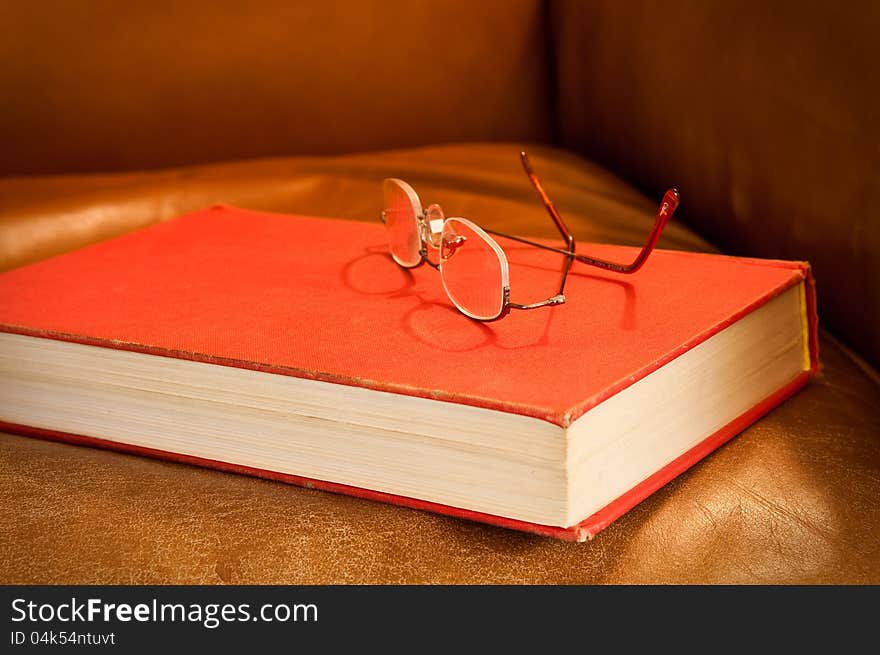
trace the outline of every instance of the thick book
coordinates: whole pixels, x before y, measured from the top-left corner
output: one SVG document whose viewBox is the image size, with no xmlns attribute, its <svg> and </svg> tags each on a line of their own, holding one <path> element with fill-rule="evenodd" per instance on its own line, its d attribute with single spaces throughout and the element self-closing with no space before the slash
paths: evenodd
<svg viewBox="0 0 880 655">
<path fill-rule="evenodd" d="M 194 464 L 429 510 L 554 537 L 584 541 L 802 387 L 818 368 L 814 283 L 807 264 L 659 250 L 636 275 L 626 276 L 574 264 L 566 288 L 567 303 L 483 323 L 467 318 L 451 305 L 434 268 L 402 269 L 390 258 L 381 224 L 273 214 L 216 206 L 0 275 L 0 428 L 7 431 Z M 560 255 L 503 241 L 510 263 L 511 289 L 517 303 L 540 298 L 559 283 Z M 579 252 L 619 261 L 632 258 L 635 248 L 579 243 Z"/>
</svg>

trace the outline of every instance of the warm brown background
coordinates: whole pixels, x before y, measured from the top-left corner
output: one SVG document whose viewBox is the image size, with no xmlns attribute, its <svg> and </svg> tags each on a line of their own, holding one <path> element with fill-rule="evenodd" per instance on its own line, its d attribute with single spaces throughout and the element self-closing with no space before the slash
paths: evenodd
<svg viewBox="0 0 880 655">
<path fill-rule="evenodd" d="M 536 0 L 427 0 L 313 0 L 308 2 L 225 0 L 158 0 L 58 2 L 11 1 L 0 4 L 0 88 L 6 101 L 0 121 L 6 147 L 0 174 L 127 170 L 273 155 L 338 153 L 454 141 L 501 140 L 546 140 L 551 136 L 549 56 L 542 4 Z"/>
<path fill-rule="evenodd" d="M 219 201 L 262 209 L 366 219 L 376 216 L 382 177 L 402 176 L 449 211 L 516 232 L 553 235 L 517 165 L 517 148 L 525 142 L 560 209 L 584 239 L 636 244 L 645 236 L 659 189 L 677 183 L 683 195 L 682 224 L 672 225 L 660 246 L 811 260 L 816 269 L 822 324 L 823 374 L 810 387 L 630 513 L 589 544 L 575 546 L 389 506 L 176 465 L 9 436 L 0 437 L 0 582 L 416 582 L 880 582 L 880 380 L 871 365 L 880 362 L 880 154 L 878 77 L 880 8 L 876 3 L 538 1 L 394 1 L 128 2 L 33 3 L 16 0 L 0 4 L 0 176 L 0 269 L 17 266 Z"/>
</svg>

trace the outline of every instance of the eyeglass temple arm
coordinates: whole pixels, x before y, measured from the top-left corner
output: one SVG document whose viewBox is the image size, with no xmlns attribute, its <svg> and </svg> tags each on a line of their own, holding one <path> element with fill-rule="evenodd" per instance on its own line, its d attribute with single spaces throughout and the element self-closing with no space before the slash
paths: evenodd
<svg viewBox="0 0 880 655">
<path fill-rule="evenodd" d="M 573 251 L 557 248 L 516 236 L 485 228 L 483 229 L 490 234 L 522 243 L 534 247 L 564 255 L 567 257 L 563 270 L 561 284 L 557 294 L 543 301 L 527 305 L 521 305 L 514 303 L 509 303 L 511 308 L 518 309 L 531 309 L 551 305 L 562 304 L 565 300 L 563 293 L 565 282 L 573 259 L 583 263 L 619 273 L 630 274 L 641 268 L 654 248 L 664 227 L 674 212 L 679 202 L 679 197 L 676 189 L 670 189 L 666 193 L 656 216 L 654 225 L 646 243 L 632 262 L 628 264 L 622 264 L 575 254 Z"/>
<path fill-rule="evenodd" d="M 566 249 L 557 248 L 512 235 L 493 230 L 485 230 L 491 234 L 523 243 L 531 246 L 565 255 L 566 259 L 562 272 L 558 294 L 543 301 L 527 305 L 510 303 L 510 307 L 517 309 L 530 309 L 563 303 L 565 299 L 563 293 L 568 273 L 574 260 L 603 269 L 625 274 L 634 273 L 641 268 L 655 247 L 665 226 L 675 211 L 680 201 L 679 192 L 674 188 L 667 190 L 655 217 L 655 222 L 646 242 L 634 260 L 628 264 L 609 261 L 575 254 L 575 240 L 556 209 L 530 164 L 527 154 L 523 151 L 521 157 L 523 168 L 567 245 Z"/>
<path fill-rule="evenodd" d="M 566 250 L 555 249 L 559 252 L 569 255 L 569 259 L 574 259 L 583 263 L 625 274 L 633 273 L 640 269 L 654 248 L 666 224 L 675 211 L 680 201 L 678 190 L 674 188 L 667 190 L 655 217 L 654 225 L 645 244 L 634 260 L 628 264 L 619 263 L 575 254 L 575 239 L 560 216 L 533 169 L 526 153 L 523 150 L 520 154 L 523 167 L 529 179 L 566 243 Z M 529 241 L 515 238 L 526 243 L 547 249 L 552 249 Z"/>
<path fill-rule="evenodd" d="M 560 298 L 559 302 L 564 302 L 563 293 L 568 274 L 574 258 L 575 246 L 575 238 L 562 219 L 549 196 L 544 189 L 540 180 L 531 165 L 526 151 L 521 151 L 520 156 L 522 165 L 525 172 L 564 241 L 568 255 L 563 265 L 557 294 L 543 303 L 538 303 L 537 306 L 544 306 L 544 304 L 558 304 L 552 300 Z"/>
<path fill-rule="evenodd" d="M 484 229 L 491 234 L 526 244 L 531 246 L 569 256 L 580 262 L 621 273 L 630 274 L 636 272 L 643 265 L 654 248 L 666 224 L 679 204 L 679 196 L 676 189 L 670 189 L 666 193 L 655 217 L 655 222 L 646 243 L 633 261 L 628 264 L 624 264 L 593 258 L 583 255 L 579 255 L 571 251 L 542 244 L 520 237 L 489 229 Z"/>
<path fill-rule="evenodd" d="M 527 153 L 525 151 L 521 151 L 520 155 L 523 168 L 530 181 L 548 212 L 556 227 L 565 241 L 568 251 L 573 253 L 575 249 L 575 240 L 573 236 L 556 209 L 552 201 L 544 189 L 542 184 L 531 166 Z"/>
</svg>

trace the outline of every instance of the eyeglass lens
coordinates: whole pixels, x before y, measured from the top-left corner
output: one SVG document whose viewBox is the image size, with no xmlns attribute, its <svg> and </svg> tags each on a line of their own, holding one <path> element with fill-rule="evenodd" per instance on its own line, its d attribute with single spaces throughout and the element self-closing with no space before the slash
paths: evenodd
<svg viewBox="0 0 880 655">
<path fill-rule="evenodd" d="M 499 254 L 488 240 L 462 219 L 447 218 L 443 227 L 440 249 L 440 268 L 442 280 L 448 296 L 459 309 L 471 317 L 482 320 L 490 320 L 499 316 L 504 308 L 503 273 L 504 265 Z"/>
<path fill-rule="evenodd" d="M 383 185 L 384 201 L 384 217 L 390 252 L 397 263 L 405 267 L 413 267 L 420 263 L 421 259 L 420 249 L 421 244 L 418 221 L 418 199 L 412 190 L 404 187 L 402 183 L 394 179 L 386 179 Z"/>
</svg>

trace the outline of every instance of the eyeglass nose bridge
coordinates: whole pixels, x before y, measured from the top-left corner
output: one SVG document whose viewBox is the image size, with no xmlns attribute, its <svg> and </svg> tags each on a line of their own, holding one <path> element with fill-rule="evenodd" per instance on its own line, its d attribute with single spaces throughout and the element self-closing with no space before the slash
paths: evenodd
<svg viewBox="0 0 880 655">
<path fill-rule="evenodd" d="M 435 203 L 423 210 L 421 225 L 423 240 L 436 250 L 440 248 L 443 225 L 445 219 L 445 215 L 440 205 Z"/>
</svg>

